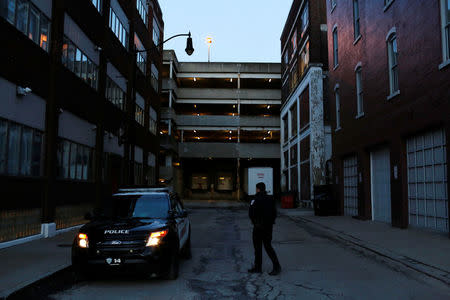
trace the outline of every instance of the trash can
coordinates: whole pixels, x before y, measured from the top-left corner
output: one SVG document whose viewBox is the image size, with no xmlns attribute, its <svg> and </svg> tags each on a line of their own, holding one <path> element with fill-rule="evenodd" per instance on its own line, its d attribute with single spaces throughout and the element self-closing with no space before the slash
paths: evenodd
<svg viewBox="0 0 450 300">
<path fill-rule="evenodd" d="M 281 194 L 281 208 L 294 208 L 295 206 L 295 193 L 293 192 L 286 192 Z"/>
<path fill-rule="evenodd" d="M 329 184 L 325 185 L 314 185 L 314 211 L 316 216 L 326 216 L 337 215 L 337 209 L 338 205 L 333 196 L 333 185 Z"/>
</svg>

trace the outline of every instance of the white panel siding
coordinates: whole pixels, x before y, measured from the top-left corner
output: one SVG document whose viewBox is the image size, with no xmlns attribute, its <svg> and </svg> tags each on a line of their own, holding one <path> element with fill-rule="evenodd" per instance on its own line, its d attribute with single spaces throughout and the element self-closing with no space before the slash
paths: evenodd
<svg viewBox="0 0 450 300">
<path fill-rule="evenodd" d="M 143 109 L 145 109 L 145 101 L 143 97 L 138 93 L 136 93 L 136 104 L 140 106 Z"/>
<path fill-rule="evenodd" d="M 37 7 L 50 19 L 52 18 L 52 0 L 31 0 L 32 3 Z"/>
<path fill-rule="evenodd" d="M 135 162 L 139 163 L 143 163 L 143 152 L 142 148 L 135 146 Z"/>
<path fill-rule="evenodd" d="M 391 223 L 391 203 L 390 160 L 390 155 L 389 148 L 377 151 L 371 152 L 371 183 L 372 205 L 372 216 L 373 220 Z"/>
<path fill-rule="evenodd" d="M 64 111 L 64 112 L 60 114 L 59 121 L 59 129 L 58 136 L 90 147 L 95 147 L 96 128 L 95 124 L 92 124 L 84 120 L 69 112 Z"/>
<path fill-rule="evenodd" d="M 126 81 L 125 77 L 110 63 L 108 61 L 107 68 L 107 75 L 124 91 L 126 91 L 127 90 Z"/>
<path fill-rule="evenodd" d="M 95 50 L 95 45 L 84 33 L 71 17 L 66 13 L 64 21 L 64 33 L 68 38 L 74 42 L 76 46 L 82 50 L 98 67 L 99 64 L 99 52 Z"/>
<path fill-rule="evenodd" d="M 46 101 L 42 98 L 32 93 L 25 96 L 16 96 L 16 85 L 0 77 L 0 89 L 1 93 L 0 102 L 0 117 L 22 124 L 38 129 L 42 131 L 45 129 L 45 121 Z"/>
<path fill-rule="evenodd" d="M 114 11 L 120 20 L 122 24 L 125 28 L 128 33 L 130 32 L 129 27 L 129 21 L 117 0 L 111 0 L 111 7 Z"/>
<path fill-rule="evenodd" d="M 104 152 L 111 153 L 113 153 L 121 156 L 122 158 L 124 155 L 124 147 L 123 145 L 121 146 L 118 145 L 118 137 L 110 133 L 106 133 L 104 139 Z"/>
<path fill-rule="evenodd" d="M 413 226 L 430 228 L 436 230 L 448 232 L 449 228 L 448 215 L 448 197 L 447 190 L 448 178 L 446 172 L 447 168 L 445 131 L 442 129 L 432 131 L 411 138 L 407 140 L 408 192 L 409 216 L 409 224 Z"/>
<path fill-rule="evenodd" d="M 344 215 L 351 216 L 358 216 L 358 182 L 357 157 L 353 156 L 348 158 L 343 161 L 344 167 Z"/>
</svg>

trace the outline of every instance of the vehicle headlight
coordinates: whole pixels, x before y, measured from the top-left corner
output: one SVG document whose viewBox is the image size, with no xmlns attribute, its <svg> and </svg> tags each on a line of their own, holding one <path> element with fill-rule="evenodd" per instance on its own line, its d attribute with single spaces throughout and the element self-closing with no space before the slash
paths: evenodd
<svg viewBox="0 0 450 300">
<path fill-rule="evenodd" d="M 146 245 L 147 247 L 151 246 L 155 246 L 159 245 L 160 242 L 163 237 L 167 235 L 168 231 L 169 230 L 164 230 L 162 231 L 152 232 L 148 240 Z"/>
<path fill-rule="evenodd" d="M 78 246 L 81 248 L 89 248 L 89 244 L 88 237 L 87 235 L 83 233 L 79 233 L 78 238 Z"/>
</svg>

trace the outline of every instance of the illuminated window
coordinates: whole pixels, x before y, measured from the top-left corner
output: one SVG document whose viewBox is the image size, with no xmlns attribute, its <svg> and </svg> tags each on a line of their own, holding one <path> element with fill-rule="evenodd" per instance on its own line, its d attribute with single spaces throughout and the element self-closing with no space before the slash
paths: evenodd
<svg viewBox="0 0 450 300">
<path fill-rule="evenodd" d="M 140 125 L 144 126 L 144 109 L 137 104 L 136 103 L 135 110 L 135 119 Z"/>
<path fill-rule="evenodd" d="M 309 9 L 308 2 L 306 2 L 305 6 L 302 11 L 301 16 L 301 26 L 302 38 L 303 36 L 305 31 L 308 26 L 309 22 Z"/>
</svg>

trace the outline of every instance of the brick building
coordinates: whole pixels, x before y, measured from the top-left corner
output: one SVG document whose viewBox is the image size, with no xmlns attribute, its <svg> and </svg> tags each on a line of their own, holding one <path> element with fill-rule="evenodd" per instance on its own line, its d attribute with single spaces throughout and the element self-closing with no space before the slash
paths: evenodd
<svg viewBox="0 0 450 300">
<path fill-rule="evenodd" d="M 412 226 L 448 232 L 448 197 L 450 190 L 448 183 L 449 164 L 450 116 L 450 0 L 423 1 L 419 0 L 396 0 L 374 1 L 364 0 L 342 1 L 327 1 L 329 81 L 329 93 L 333 134 L 333 154 L 335 181 L 338 186 L 338 196 L 343 214 L 390 223 L 401 228 Z"/>
<path fill-rule="evenodd" d="M 313 186 L 326 183 L 326 161 L 331 158 L 331 130 L 328 120 L 326 82 L 326 77 L 328 66 L 325 0 L 314 1 L 302 0 L 294 0 L 281 36 L 282 72 L 281 140 L 281 168 L 282 172 L 281 183 L 283 190 L 298 193 L 300 201 L 305 205 L 310 206 L 313 198 Z"/>
<path fill-rule="evenodd" d="M 136 0 L 132 1 L 118 0 L 1 0 L 0 5 L 0 28 L 4 43 L 0 50 L 0 183 L 1 196 L 0 207 L 2 225 L 0 235 L 0 242 L 25 236 L 41 233 L 41 223 L 45 229 L 69 227 L 83 222 L 83 215 L 104 195 L 110 194 L 121 184 L 156 183 L 156 158 L 159 152 L 159 140 L 157 129 L 161 82 L 159 73 L 162 63 L 162 47 L 156 47 L 163 39 L 163 24 L 161 10 L 157 1 Z M 134 49 L 151 51 L 136 53 Z"/>
</svg>

